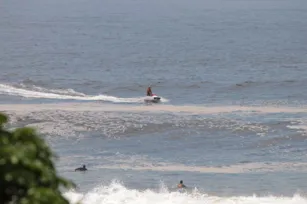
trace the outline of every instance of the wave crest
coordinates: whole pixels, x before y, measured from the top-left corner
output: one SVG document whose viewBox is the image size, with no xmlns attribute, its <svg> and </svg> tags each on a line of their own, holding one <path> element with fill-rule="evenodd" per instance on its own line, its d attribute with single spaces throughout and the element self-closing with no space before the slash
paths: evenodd
<svg viewBox="0 0 307 204">
<path fill-rule="evenodd" d="M 205 203 L 210 204 L 224 204 L 233 203 L 242 204 L 240 203 L 259 204 L 263 203 L 268 204 L 280 204 L 307 203 L 307 199 L 299 195 L 295 195 L 292 197 L 280 197 L 272 196 L 258 197 L 254 195 L 252 196 L 242 196 L 224 197 L 214 196 L 199 192 L 197 189 L 188 190 L 183 192 L 174 189 L 173 191 L 164 186 L 161 186 L 160 190 L 156 191 L 148 189 L 143 191 L 135 189 L 128 189 L 118 182 L 114 181 L 108 186 L 100 186 L 88 192 L 84 193 L 80 193 L 73 191 L 66 192 L 64 195 L 70 202 L 70 203 L 74 204 L 80 201 L 84 204 L 154 204 L 169 204 L 178 203 L 201 204 Z"/>
</svg>

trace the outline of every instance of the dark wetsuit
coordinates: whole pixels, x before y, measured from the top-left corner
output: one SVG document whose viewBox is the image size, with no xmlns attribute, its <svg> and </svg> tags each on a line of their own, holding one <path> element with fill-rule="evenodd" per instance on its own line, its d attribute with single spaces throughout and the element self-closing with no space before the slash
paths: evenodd
<svg viewBox="0 0 307 204">
<path fill-rule="evenodd" d="M 85 165 L 83 165 L 83 167 L 76 168 L 75 171 L 87 171 L 87 169 Z"/>
</svg>

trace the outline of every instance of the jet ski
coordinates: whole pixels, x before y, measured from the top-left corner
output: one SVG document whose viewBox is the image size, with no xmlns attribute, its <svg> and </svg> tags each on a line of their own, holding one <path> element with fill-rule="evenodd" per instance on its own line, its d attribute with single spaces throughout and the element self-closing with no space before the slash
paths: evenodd
<svg viewBox="0 0 307 204">
<path fill-rule="evenodd" d="M 162 98 L 156 95 L 157 94 L 152 94 L 152 96 L 146 96 L 144 99 L 145 102 L 148 103 L 159 103 L 161 99 Z"/>
</svg>

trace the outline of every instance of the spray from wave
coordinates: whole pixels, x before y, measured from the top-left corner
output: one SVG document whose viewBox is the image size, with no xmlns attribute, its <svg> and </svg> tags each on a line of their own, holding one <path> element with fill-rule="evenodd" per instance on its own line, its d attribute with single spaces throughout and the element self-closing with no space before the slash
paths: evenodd
<svg viewBox="0 0 307 204">
<path fill-rule="evenodd" d="M 22 84 L 16 85 L 16 86 L 4 84 L 0 84 L 0 94 L 6 95 L 17 96 L 28 98 L 52 99 L 66 100 L 70 100 L 93 101 L 102 101 L 118 103 L 141 103 L 144 101 L 144 97 L 128 98 L 124 98 L 112 96 L 105 95 L 99 94 L 101 95 L 87 95 L 83 93 L 77 92 L 72 89 L 48 89 L 32 85 L 30 86 Z M 167 100 L 162 98 L 162 102 L 167 102 Z"/>
<path fill-rule="evenodd" d="M 74 204 L 80 201 L 83 204 L 152 204 L 181 204 L 179 203 L 186 204 L 186 203 L 193 204 L 204 204 L 202 203 L 211 204 L 225 204 L 232 203 L 241 204 L 245 203 L 252 204 L 295 204 L 307 204 L 307 198 L 303 197 L 299 195 L 295 195 L 292 197 L 283 197 L 269 196 L 263 197 L 251 196 L 223 197 L 208 195 L 200 192 L 196 189 L 189 191 L 185 192 L 173 191 L 168 190 L 164 185 L 157 191 L 147 189 L 147 190 L 142 191 L 134 189 L 128 189 L 122 185 L 117 182 L 113 182 L 108 186 L 100 186 L 86 193 L 80 193 L 72 191 L 67 192 L 63 195 L 70 201 L 70 203 Z"/>
</svg>

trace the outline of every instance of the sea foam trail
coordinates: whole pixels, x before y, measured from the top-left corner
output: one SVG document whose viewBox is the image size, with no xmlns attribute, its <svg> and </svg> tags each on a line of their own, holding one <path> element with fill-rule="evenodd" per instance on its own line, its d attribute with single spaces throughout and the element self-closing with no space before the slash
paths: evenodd
<svg viewBox="0 0 307 204">
<path fill-rule="evenodd" d="M 21 112 L 26 113 L 24 112 L 44 111 L 48 110 L 71 111 L 97 111 L 128 112 L 168 112 L 175 113 L 198 114 L 214 114 L 225 113 L 240 112 L 257 114 L 276 113 L 307 113 L 307 108 L 299 107 L 293 107 L 281 106 L 277 107 L 269 106 L 240 106 L 236 105 L 224 106 L 212 106 L 190 105 L 165 105 L 161 104 L 157 105 L 151 105 L 147 106 L 143 105 L 138 105 L 102 104 L 89 102 L 87 103 L 68 103 L 46 104 L 4 104 L 0 105 L 0 110 L 3 111 Z"/>
<path fill-rule="evenodd" d="M 106 95 L 87 95 L 83 93 L 77 92 L 72 89 L 48 89 L 40 87 L 34 86 L 29 87 L 22 84 L 18 86 L 7 85 L 5 84 L 0 84 L 0 94 L 6 95 L 17 96 L 28 98 L 52 99 L 67 100 L 67 99 L 71 100 L 94 101 L 104 101 L 118 103 L 140 103 L 144 102 L 144 97 L 128 98 L 124 98 Z M 169 100 L 162 98 L 162 102 L 166 102 Z"/>
<path fill-rule="evenodd" d="M 134 189 L 128 189 L 118 183 L 114 182 L 108 186 L 101 186 L 94 189 L 89 192 L 85 193 L 79 193 L 71 191 L 64 194 L 65 197 L 73 204 L 77 203 L 79 200 L 83 204 L 188 204 L 230 204 L 228 203 L 244 204 L 307 204 L 307 199 L 299 195 L 295 195 L 292 197 L 282 197 L 268 196 L 264 197 L 250 196 L 226 197 L 213 196 L 201 193 L 194 189 L 192 192 L 170 192 L 167 188 L 163 187 L 158 191 L 149 190 L 142 191 Z"/>
</svg>

